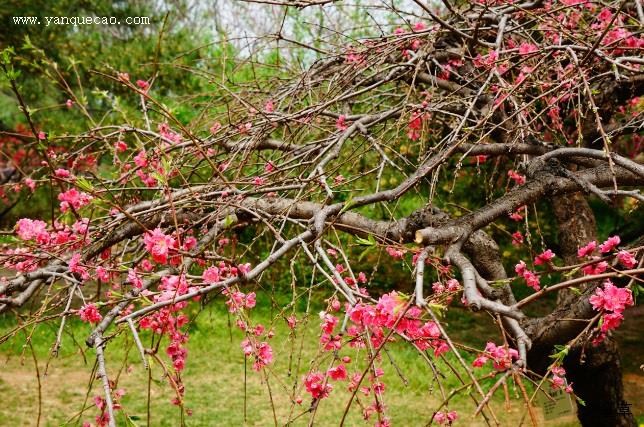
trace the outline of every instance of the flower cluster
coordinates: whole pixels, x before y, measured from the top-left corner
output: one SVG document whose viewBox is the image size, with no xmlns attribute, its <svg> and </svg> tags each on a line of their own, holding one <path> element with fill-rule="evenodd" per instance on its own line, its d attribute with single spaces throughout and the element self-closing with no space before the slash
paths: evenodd
<svg viewBox="0 0 644 427">
<path fill-rule="evenodd" d="M 582 272 L 587 275 L 594 275 L 603 273 L 608 267 L 608 261 L 599 261 L 601 258 L 598 256 L 593 256 L 593 254 L 599 246 L 599 251 L 603 254 L 611 252 L 615 250 L 621 241 L 620 237 L 616 235 L 608 238 L 608 239 L 598 246 L 596 241 L 591 241 L 584 246 L 579 248 L 577 254 L 579 258 L 587 257 L 594 261 L 598 261 L 586 266 L 582 267 Z M 618 251 L 617 258 L 621 264 L 628 268 L 632 268 L 636 263 L 635 258 L 627 251 Z"/>
<path fill-rule="evenodd" d="M 234 313 L 244 308 L 249 309 L 255 307 L 256 303 L 256 296 L 255 292 L 251 292 L 247 294 L 237 290 L 233 291 L 226 289 L 221 293 L 228 297 L 226 304 L 229 308 L 229 312 Z"/>
<path fill-rule="evenodd" d="M 540 280 L 538 276 L 533 272 L 527 269 L 527 267 L 524 261 L 520 261 L 515 267 L 515 272 L 526 280 L 526 284 L 531 287 L 536 291 L 540 291 Z"/>
<path fill-rule="evenodd" d="M 101 321 L 102 317 L 97 308 L 94 304 L 90 303 L 89 304 L 85 304 L 82 308 L 78 310 L 78 314 L 82 321 L 90 323 L 97 323 Z"/>
<path fill-rule="evenodd" d="M 92 201 L 93 197 L 86 193 L 80 192 L 74 188 L 69 190 L 58 195 L 58 200 L 61 202 L 60 205 L 61 212 L 67 212 L 71 208 L 77 210 L 87 205 Z"/>
<path fill-rule="evenodd" d="M 167 264 L 169 252 L 177 249 L 177 241 L 172 237 L 163 233 L 163 232 L 160 228 L 156 228 L 152 231 L 145 233 L 144 238 L 145 249 L 151 254 L 154 261 L 161 264 Z"/>
<path fill-rule="evenodd" d="M 496 346 L 493 342 L 488 342 L 486 345 L 485 352 L 481 354 L 473 361 L 472 365 L 475 367 L 483 367 L 491 358 L 494 368 L 498 370 L 506 370 L 510 368 L 513 360 L 520 358 L 517 350 L 510 348 L 509 349 L 504 346 Z"/>
<path fill-rule="evenodd" d="M 441 425 L 445 424 L 450 425 L 457 419 L 457 415 L 456 411 L 448 411 L 450 412 L 444 411 L 439 411 L 434 415 L 433 420 L 435 422 L 440 425 Z"/>
<path fill-rule="evenodd" d="M 564 368 L 560 366 L 554 366 L 551 370 L 552 374 L 551 383 L 551 387 L 554 389 L 561 389 L 566 383 L 565 379 L 564 377 L 566 373 Z M 572 383 L 571 383 L 565 387 L 564 391 L 567 393 L 572 393 Z"/>
<path fill-rule="evenodd" d="M 509 170 L 508 173 L 508 177 L 514 181 L 517 185 L 521 185 L 525 184 L 526 180 L 525 176 L 520 174 L 513 170 Z"/>
<path fill-rule="evenodd" d="M 320 399 L 328 397 L 330 392 L 333 390 L 333 385 L 329 384 L 328 383 L 325 375 L 319 372 L 312 372 L 307 375 L 304 379 L 304 385 L 308 393 L 315 399 Z"/>
<path fill-rule="evenodd" d="M 598 343 L 602 341 L 608 331 L 616 328 L 620 325 L 623 319 L 623 312 L 626 307 L 634 304 L 631 290 L 627 288 L 622 288 L 616 287 L 608 278 L 603 284 L 603 288 L 599 287 L 595 290 L 595 294 L 590 297 L 589 301 L 595 310 L 604 312 L 600 329 L 600 335 L 595 339 L 594 343 Z"/>
<path fill-rule="evenodd" d="M 353 338 L 349 344 L 353 347 L 365 347 L 364 337 L 368 329 L 371 343 L 375 347 L 382 345 L 385 339 L 385 332 L 383 328 L 392 329 L 399 334 L 405 335 L 418 349 L 422 351 L 432 347 L 436 356 L 449 351 L 446 342 L 440 339 L 440 330 L 434 322 L 424 322 L 420 319 L 422 312 L 417 306 L 411 306 L 405 310 L 406 300 L 394 290 L 390 293 L 381 296 L 376 305 L 371 304 L 359 303 L 352 307 L 348 311 L 349 318 L 354 324 L 347 329 L 347 335 Z"/>
<path fill-rule="evenodd" d="M 50 235 L 47 229 L 47 225 L 44 221 L 38 220 L 33 220 L 26 218 L 22 218 L 17 223 L 15 228 L 17 233 L 20 238 L 26 241 L 35 239 L 38 244 L 44 245 L 49 243 L 50 239 Z"/>
<path fill-rule="evenodd" d="M 271 346 L 266 342 L 260 342 L 256 340 L 251 336 L 249 336 L 241 342 L 241 347 L 246 357 L 254 356 L 255 360 L 253 364 L 253 368 L 255 371 L 259 371 L 269 364 L 273 362 L 273 351 Z M 258 330 L 260 336 L 263 329 L 263 327 Z"/>
</svg>

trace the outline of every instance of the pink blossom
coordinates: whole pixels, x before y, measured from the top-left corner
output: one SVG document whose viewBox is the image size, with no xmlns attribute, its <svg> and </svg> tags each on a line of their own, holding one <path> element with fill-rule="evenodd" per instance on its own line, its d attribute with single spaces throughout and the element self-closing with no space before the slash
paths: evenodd
<svg viewBox="0 0 644 427">
<path fill-rule="evenodd" d="M 553 374 L 560 376 L 564 376 L 565 374 L 566 373 L 564 368 L 560 366 L 554 366 L 551 370 Z"/>
<path fill-rule="evenodd" d="M 489 360 L 485 355 L 481 354 L 473 361 L 472 366 L 475 367 L 480 367 L 484 366 L 487 361 Z"/>
<path fill-rule="evenodd" d="M 327 371 L 327 375 L 334 380 L 345 380 L 347 377 L 347 373 L 346 369 L 344 365 L 341 364 L 337 366 L 332 368 L 331 368 Z"/>
<path fill-rule="evenodd" d="M 524 238 L 521 232 L 517 231 L 518 232 L 512 233 L 512 245 L 516 246 L 520 246 L 523 243 L 524 239 Z"/>
<path fill-rule="evenodd" d="M 120 140 L 118 141 L 116 141 L 115 146 L 114 145 L 116 151 L 120 153 L 125 152 L 127 149 L 127 145 L 124 141 Z"/>
<path fill-rule="evenodd" d="M 536 265 L 540 265 L 550 263 L 551 261 L 555 256 L 555 254 L 549 249 L 544 252 L 540 254 L 535 258 L 534 263 Z"/>
<path fill-rule="evenodd" d="M 381 395 L 384 393 L 385 389 L 385 384 L 381 382 L 374 382 L 372 386 L 372 388 L 375 394 L 377 395 Z"/>
<path fill-rule="evenodd" d="M 261 177 L 257 176 L 255 178 L 254 176 L 253 182 L 255 186 L 260 186 L 264 184 L 265 183 L 265 179 Z"/>
<path fill-rule="evenodd" d="M 297 322 L 297 318 L 295 315 L 291 315 L 286 319 L 289 329 L 294 330 L 296 326 Z"/>
<path fill-rule="evenodd" d="M 323 333 L 320 337 L 320 343 L 322 344 L 325 351 L 331 351 L 340 350 L 342 347 L 342 335 L 332 335 L 328 333 Z"/>
<path fill-rule="evenodd" d="M 421 31 L 425 29 L 426 27 L 426 25 L 422 22 L 416 22 L 418 23 L 414 24 L 414 28 L 413 26 L 414 31 Z"/>
<path fill-rule="evenodd" d="M 617 258 L 622 265 L 627 268 L 633 268 L 636 264 L 637 262 L 634 256 L 629 252 L 625 250 L 624 250 L 617 252 Z"/>
<path fill-rule="evenodd" d="M 510 219 L 511 219 L 514 221 L 521 221 L 523 218 L 523 214 L 522 216 L 521 212 L 523 209 L 523 207 L 519 208 L 513 213 L 509 215 Z"/>
<path fill-rule="evenodd" d="M 237 128 L 240 133 L 240 134 L 244 135 L 248 134 L 251 128 L 252 128 L 252 123 L 250 122 L 246 122 L 248 123 L 240 124 Z"/>
<path fill-rule="evenodd" d="M 524 41 L 519 47 L 519 51 L 520 55 L 527 55 L 531 53 L 536 52 L 538 49 L 536 45 L 529 43 L 525 43 Z"/>
<path fill-rule="evenodd" d="M 615 312 L 613 313 L 608 313 L 603 316 L 603 321 L 601 327 L 601 331 L 605 333 L 609 330 L 616 329 L 621 323 L 624 318 L 621 312 Z"/>
<path fill-rule="evenodd" d="M 321 325 L 321 329 L 327 334 L 331 334 L 334 328 L 338 323 L 338 318 L 330 314 L 325 312 L 321 312 L 320 314 L 320 318 L 322 321 Z"/>
<path fill-rule="evenodd" d="M 32 239 L 36 239 L 37 243 L 42 244 L 48 244 L 50 240 L 50 235 L 47 229 L 47 225 L 44 221 L 38 220 L 32 220 L 27 218 L 23 218 L 17 221 L 15 228 L 17 233 L 20 238 L 26 241 Z"/>
<path fill-rule="evenodd" d="M 158 127 L 159 132 L 163 138 L 167 140 L 172 143 L 177 143 L 181 142 L 182 138 L 182 137 L 179 133 L 173 132 L 167 123 L 161 123 Z"/>
<path fill-rule="evenodd" d="M 307 391 L 315 399 L 320 399 L 328 397 L 329 393 L 332 391 L 333 387 L 331 384 L 325 384 L 325 378 L 323 374 L 319 372 L 314 372 L 307 375 L 304 380 L 304 384 Z"/>
<path fill-rule="evenodd" d="M 515 265 L 515 272 L 522 277 L 526 270 L 526 265 L 524 261 L 520 261 L 519 263 Z"/>
<path fill-rule="evenodd" d="M 215 122 L 209 129 L 210 133 L 214 135 L 215 134 L 220 130 L 222 126 L 221 123 L 217 122 Z"/>
<path fill-rule="evenodd" d="M 70 109 L 72 108 L 74 103 L 71 99 L 67 99 L 66 103 L 65 103 L 67 108 Z"/>
<path fill-rule="evenodd" d="M 249 339 L 247 338 L 240 342 L 243 353 L 247 356 L 251 355 L 253 352 L 253 347 Z"/>
<path fill-rule="evenodd" d="M 77 220 L 72 226 L 72 228 L 76 234 L 82 235 L 86 234 L 87 230 L 88 230 L 89 218 L 83 218 L 79 220 Z"/>
<path fill-rule="evenodd" d="M 141 263 L 141 267 L 144 271 L 149 272 L 154 268 L 152 264 L 148 259 L 144 259 Z"/>
<path fill-rule="evenodd" d="M 412 113 L 410 120 L 408 124 L 408 130 L 407 134 L 408 138 L 414 141 L 418 140 L 420 137 L 420 130 L 421 132 L 423 122 L 422 121 L 423 116 L 422 113 L 417 111 Z"/>
<path fill-rule="evenodd" d="M 610 280 L 606 280 L 603 284 L 603 289 L 599 287 L 595 290 L 595 294 L 590 297 L 589 301 L 595 310 L 599 311 L 603 310 L 621 313 L 625 308 L 627 306 L 633 305 L 632 291 L 627 288 L 619 288 L 613 285 Z"/>
<path fill-rule="evenodd" d="M 141 279 L 139 277 L 135 269 L 129 269 L 128 272 L 127 278 L 127 282 L 132 284 L 134 287 L 139 289 L 142 288 L 143 283 Z"/>
<path fill-rule="evenodd" d="M 586 275 L 594 275 L 603 273 L 607 268 L 608 267 L 608 263 L 606 261 L 602 261 L 597 263 L 586 266 L 581 268 L 581 271 Z M 598 256 L 597 259 L 599 259 Z"/>
<path fill-rule="evenodd" d="M 490 356 L 493 360 L 493 364 L 495 369 L 502 370 L 508 369 L 511 365 L 513 359 L 518 359 L 519 357 L 517 350 L 513 349 L 507 349 L 503 346 L 496 346 L 493 342 L 488 342 L 486 346 L 485 350 Z"/>
<path fill-rule="evenodd" d="M 597 16 L 598 20 L 599 20 L 604 23 L 606 23 L 610 22 L 613 16 L 613 14 L 611 10 L 607 8 L 603 8 L 599 14 Z"/>
<path fill-rule="evenodd" d="M 78 312 L 79 315 L 82 321 L 92 323 L 97 323 L 101 321 L 102 317 L 97 308 L 94 304 L 90 303 L 84 305 Z"/>
<path fill-rule="evenodd" d="M 402 259 L 404 255 L 405 252 L 402 250 L 397 249 L 391 246 L 387 246 L 386 250 L 388 254 L 392 257 L 396 259 Z"/>
<path fill-rule="evenodd" d="M 41 131 L 39 131 L 37 135 L 37 138 L 40 140 L 44 140 L 46 139 L 46 135 L 45 132 Z"/>
<path fill-rule="evenodd" d="M 275 168 L 272 162 L 271 163 L 270 161 L 265 164 L 264 169 L 265 172 L 268 173 L 272 172 Z"/>
<path fill-rule="evenodd" d="M 147 81 L 139 79 L 139 80 L 136 81 L 136 85 L 141 89 L 144 91 L 147 91 L 149 87 L 149 83 Z"/>
<path fill-rule="evenodd" d="M 72 273 L 75 273 L 80 275 L 83 281 L 88 280 L 89 278 L 89 274 L 87 270 L 84 266 L 80 265 L 81 257 L 80 253 L 73 254 L 68 263 L 69 269 Z"/>
<path fill-rule="evenodd" d="M 565 383 L 564 379 L 563 378 L 558 376 L 559 375 L 553 375 L 551 382 L 552 381 L 551 387 L 555 389 L 558 389 L 562 387 Z"/>
<path fill-rule="evenodd" d="M 440 411 L 435 414 L 434 413 L 433 421 L 440 425 L 444 424 L 447 420 L 447 416 L 445 412 Z"/>
<path fill-rule="evenodd" d="M 517 185 L 521 185 L 525 184 L 527 178 L 523 175 L 519 174 L 513 170 L 509 170 L 507 174 L 510 178 L 510 179 L 514 180 Z"/>
<path fill-rule="evenodd" d="M 74 188 L 69 190 L 58 195 L 58 199 L 61 203 L 60 204 L 60 208 L 62 212 L 67 212 L 71 208 L 77 210 L 86 205 L 90 203 L 93 197 L 83 192 L 79 192 Z"/>
<path fill-rule="evenodd" d="M 337 120 L 336 123 L 336 128 L 341 131 L 347 130 L 348 126 L 346 123 L 346 119 L 344 115 L 340 115 Z"/>
<path fill-rule="evenodd" d="M 152 231 L 144 234 L 144 242 L 146 249 L 152 256 L 154 261 L 162 264 L 166 264 L 169 253 L 171 249 L 174 249 L 176 241 L 173 237 L 164 234 L 160 228 L 157 228 Z"/>
<path fill-rule="evenodd" d="M 220 279 L 219 273 L 219 269 L 216 267 L 210 267 L 204 271 L 202 275 L 202 279 L 203 279 L 205 283 L 212 284 L 218 282 Z"/>
<path fill-rule="evenodd" d="M 457 279 L 449 279 L 447 282 L 447 290 L 451 292 L 457 291 L 460 290 L 460 285 Z"/>
<path fill-rule="evenodd" d="M 275 106 L 274 108 L 274 104 L 272 100 L 268 100 L 265 104 L 265 111 L 266 113 L 270 113 L 274 112 Z"/>
<path fill-rule="evenodd" d="M 613 236 L 611 237 L 610 237 L 604 242 L 599 246 L 602 253 L 606 253 L 610 252 L 619 245 L 620 241 L 620 237 L 618 236 Z"/>
<path fill-rule="evenodd" d="M 253 370 L 258 371 L 264 367 L 273 362 L 273 353 L 272 348 L 267 342 L 262 342 L 257 345 L 257 349 L 256 360 L 253 366 Z"/>
<path fill-rule="evenodd" d="M 100 266 L 96 268 L 96 272 L 99 279 L 100 280 L 105 283 L 109 281 L 109 274 L 107 270 L 104 267 Z"/>
<path fill-rule="evenodd" d="M 244 307 L 248 309 L 255 307 L 256 303 L 256 293 L 254 292 L 250 292 L 245 296 L 244 301 Z"/>
<path fill-rule="evenodd" d="M 36 187 L 36 184 L 33 179 L 29 178 L 26 178 L 25 181 L 25 185 L 32 191 L 30 192 L 34 192 Z"/>
<path fill-rule="evenodd" d="M 526 271 L 523 275 L 524 279 L 526 280 L 526 284 L 531 287 L 536 291 L 540 291 L 540 280 L 538 276 L 532 272 L 530 271 Z"/>
<path fill-rule="evenodd" d="M 595 250 L 597 245 L 596 241 L 592 241 L 585 245 L 585 246 L 578 249 L 577 256 L 580 258 L 591 255 Z"/>
<path fill-rule="evenodd" d="M 445 291 L 445 287 L 442 283 L 438 282 L 434 282 L 432 285 L 432 289 L 434 293 L 441 293 Z"/>
<path fill-rule="evenodd" d="M 61 178 L 68 178 L 72 175 L 71 174 L 68 170 L 61 168 L 54 170 L 54 172 L 56 177 Z"/>
<path fill-rule="evenodd" d="M 135 165 L 141 168 L 147 167 L 148 165 L 147 155 L 145 150 L 141 150 L 134 158 Z"/>
<path fill-rule="evenodd" d="M 363 284 L 367 283 L 367 278 L 364 272 L 359 272 L 358 277 L 358 282 L 359 282 Z"/>
</svg>

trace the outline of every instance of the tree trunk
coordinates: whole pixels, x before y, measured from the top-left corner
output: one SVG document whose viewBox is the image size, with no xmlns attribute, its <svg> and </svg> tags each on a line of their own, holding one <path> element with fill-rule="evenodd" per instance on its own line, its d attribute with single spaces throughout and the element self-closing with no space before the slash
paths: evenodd
<svg viewBox="0 0 644 427">
<path fill-rule="evenodd" d="M 636 426 L 636 422 L 623 395 L 622 373 L 617 343 L 610 335 L 601 344 L 595 347 L 588 343 L 585 347 L 577 346 L 566 358 L 564 364 L 568 379 L 574 383 L 573 387 L 577 396 L 585 402 L 585 406 L 578 403 L 578 418 L 584 427 L 588 426 L 625 427 Z"/>
</svg>

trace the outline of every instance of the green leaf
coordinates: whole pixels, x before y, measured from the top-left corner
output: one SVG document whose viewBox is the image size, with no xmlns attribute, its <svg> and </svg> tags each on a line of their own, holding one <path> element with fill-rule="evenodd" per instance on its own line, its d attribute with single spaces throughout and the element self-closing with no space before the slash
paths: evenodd
<svg viewBox="0 0 644 427">
<path fill-rule="evenodd" d="M 573 269 L 570 271 L 563 274 L 564 277 L 571 277 L 575 275 L 579 271 L 579 267 L 574 269 Z"/>
<path fill-rule="evenodd" d="M 228 228 L 236 222 L 235 217 L 232 215 L 227 215 L 223 222 L 223 228 Z"/>
<path fill-rule="evenodd" d="M 93 191 L 94 188 L 92 184 L 84 177 L 77 177 L 76 182 L 77 185 L 81 190 L 89 192 Z"/>
<path fill-rule="evenodd" d="M 135 420 L 140 418 L 138 417 L 135 419 L 133 416 L 128 416 L 130 415 L 125 414 L 126 424 L 127 427 L 138 427 L 138 426 L 135 422 Z"/>
<path fill-rule="evenodd" d="M 367 240 L 359 237 L 356 237 L 356 241 L 359 245 L 366 246 L 375 246 L 376 243 L 375 240 L 372 235 L 369 235 Z"/>
<path fill-rule="evenodd" d="M 358 257 L 358 262 L 362 261 L 362 260 L 371 250 L 368 248 L 367 247 Z"/>
</svg>

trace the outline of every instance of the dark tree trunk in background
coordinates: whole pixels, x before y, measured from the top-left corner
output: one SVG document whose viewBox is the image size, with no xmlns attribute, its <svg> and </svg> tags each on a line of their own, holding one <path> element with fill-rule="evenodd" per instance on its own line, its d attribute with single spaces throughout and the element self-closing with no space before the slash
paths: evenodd
<svg viewBox="0 0 644 427">
<path fill-rule="evenodd" d="M 584 427 L 588 426 L 625 427 L 636 426 L 636 422 L 632 413 L 624 400 L 622 378 L 622 372 L 617 343 L 612 337 L 608 336 L 603 343 L 595 347 L 588 343 L 585 347 L 578 346 L 571 351 L 564 363 L 569 381 L 573 381 L 573 387 L 577 395 L 585 402 L 585 406 L 578 405 L 578 418 Z"/>
<path fill-rule="evenodd" d="M 583 426 L 635 426 L 636 422 L 632 414 L 624 404 L 622 374 L 618 348 L 614 339 L 609 335 L 602 344 L 594 348 L 588 339 L 582 339 L 570 351 L 564 362 L 568 381 L 572 382 L 575 394 L 585 402 L 585 406 L 578 404 L 578 417 Z M 557 301 L 557 307 L 553 313 L 527 327 L 528 334 L 534 341 L 528 360 L 530 367 L 542 375 L 552 361 L 548 356 L 552 353 L 555 344 L 564 344 L 575 337 L 587 324 L 583 322 L 573 322 L 561 321 L 561 318 L 589 319 L 595 314 L 587 299 L 599 283 L 590 283 L 580 290 L 584 293 L 581 298 L 570 291 L 560 292 Z M 558 223 L 559 255 L 567 265 L 577 263 L 577 248 L 597 238 L 594 215 L 585 198 L 581 193 L 560 197 L 555 197 L 552 202 L 556 219 Z"/>
<path fill-rule="evenodd" d="M 566 265 L 571 265 L 579 262 L 577 255 L 578 248 L 593 240 L 597 241 L 596 226 L 594 215 L 585 197 L 580 193 L 575 193 L 564 196 L 556 196 L 553 198 L 552 205 L 558 227 L 559 253 L 555 254 L 561 258 Z M 557 298 L 557 307 L 563 307 L 567 305 L 579 297 L 569 290 L 559 291 Z M 591 283 L 582 285 L 581 289 L 584 290 L 588 287 L 594 287 L 595 283 Z"/>
</svg>

